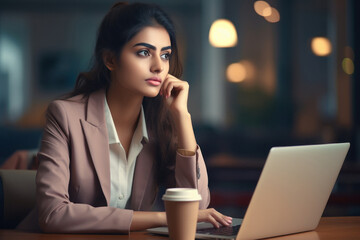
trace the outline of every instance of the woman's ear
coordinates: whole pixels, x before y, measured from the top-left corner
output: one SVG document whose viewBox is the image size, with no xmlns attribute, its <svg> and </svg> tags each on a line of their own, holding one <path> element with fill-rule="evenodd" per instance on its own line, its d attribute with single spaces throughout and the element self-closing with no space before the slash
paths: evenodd
<svg viewBox="0 0 360 240">
<path fill-rule="evenodd" d="M 103 54 L 103 61 L 105 65 L 109 71 L 113 71 L 115 69 L 116 65 L 116 58 L 115 54 L 114 54 L 110 51 L 105 51 Z"/>
</svg>

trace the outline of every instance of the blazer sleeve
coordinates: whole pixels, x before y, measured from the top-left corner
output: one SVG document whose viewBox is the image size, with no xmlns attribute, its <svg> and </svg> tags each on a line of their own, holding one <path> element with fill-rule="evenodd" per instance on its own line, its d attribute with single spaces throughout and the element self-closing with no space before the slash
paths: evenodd
<svg viewBox="0 0 360 240">
<path fill-rule="evenodd" d="M 133 214 L 132 210 L 113 208 L 108 206 L 96 207 L 83 203 L 75 203 L 70 201 L 69 196 L 70 168 L 71 161 L 70 156 L 70 152 L 72 147 L 68 122 L 69 120 L 66 108 L 61 101 L 56 101 L 49 105 L 47 113 L 47 122 L 45 127 L 40 151 L 38 155 L 39 161 L 39 166 L 36 177 L 37 191 L 37 204 L 40 228 L 45 232 L 70 233 L 95 232 L 100 233 L 113 232 L 111 233 L 121 232 L 125 233 L 129 232 L 130 227 Z"/>
<path fill-rule="evenodd" d="M 176 187 L 197 188 L 200 195 L 201 195 L 202 199 L 200 203 L 200 209 L 206 209 L 210 202 L 210 194 L 208 186 L 208 177 L 205 163 L 199 146 L 197 146 L 197 150 L 193 156 L 186 156 L 181 154 L 177 152 L 175 168 L 175 177 Z"/>
</svg>

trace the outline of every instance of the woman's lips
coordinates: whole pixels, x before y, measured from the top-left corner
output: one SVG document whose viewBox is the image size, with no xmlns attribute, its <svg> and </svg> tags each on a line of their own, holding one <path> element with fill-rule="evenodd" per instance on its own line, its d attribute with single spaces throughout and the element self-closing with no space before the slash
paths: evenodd
<svg viewBox="0 0 360 240">
<path fill-rule="evenodd" d="M 146 79 L 146 82 L 153 86 L 159 86 L 161 84 L 162 80 L 160 78 L 154 77 L 152 78 L 150 78 Z"/>
</svg>

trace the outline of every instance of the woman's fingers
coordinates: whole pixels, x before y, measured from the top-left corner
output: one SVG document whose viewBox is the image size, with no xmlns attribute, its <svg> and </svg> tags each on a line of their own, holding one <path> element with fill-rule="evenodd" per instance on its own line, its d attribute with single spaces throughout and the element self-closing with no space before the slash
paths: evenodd
<svg viewBox="0 0 360 240">
<path fill-rule="evenodd" d="M 228 226 L 232 224 L 232 218 L 227 216 L 225 216 L 221 214 L 219 215 L 221 216 L 217 215 L 214 217 L 217 222 L 224 226 Z"/>
<path fill-rule="evenodd" d="M 220 227 L 219 223 L 215 220 L 215 218 L 210 215 L 209 217 L 209 221 L 215 228 L 219 228 Z"/>
<path fill-rule="evenodd" d="M 171 96 L 175 96 L 188 85 L 187 82 L 179 80 L 171 75 L 168 75 L 168 76 L 163 84 L 161 91 L 161 94 L 167 98 Z M 173 91 L 174 90 L 176 91 Z"/>
<path fill-rule="evenodd" d="M 167 98 L 171 96 L 171 93 L 174 87 L 174 83 L 170 81 L 168 81 L 168 83 L 164 91 L 165 91 L 165 97 Z"/>
<path fill-rule="evenodd" d="M 212 216 L 217 222 L 224 226 L 229 226 L 232 222 L 232 218 L 224 215 L 218 212 L 214 209 L 213 208 Z"/>
<path fill-rule="evenodd" d="M 226 216 L 220 213 L 214 209 L 212 208 L 209 209 L 199 210 L 199 214 L 198 221 L 202 221 L 211 223 L 213 226 L 217 228 L 221 226 L 220 225 L 226 226 L 230 226 L 232 222 L 232 218 L 228 216 Z"/>
<path fill-rule="evenodd" d="M 161 88 L 160 92 L 162 96 L 167 97 L 168 93 L 167 91 L 169 84 L 171 81 L 172 75 L 168 74 L 164 81 L 164 82 Z"/>
<path fill-rule="evenodd" d="M 180 80 L 173 76 L 169 74 L 165 80 L 160 91 L 160 95 L 161 95 L 165 98 L 167 103 L 173 111 L 178 112 L 187 112 L 187 104 L 189 88 L 189 84 L 185 81 Z"/>
</svg>

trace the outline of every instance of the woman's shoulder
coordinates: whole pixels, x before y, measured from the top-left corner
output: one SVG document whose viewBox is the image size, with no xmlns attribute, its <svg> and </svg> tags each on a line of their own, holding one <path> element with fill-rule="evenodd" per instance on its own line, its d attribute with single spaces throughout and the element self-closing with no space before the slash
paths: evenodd
<svg viewBox="0 0 360 240">
<path fill-rule="evenodd" d="M 85 116 L 87 111 L 89 107 L 92 108 L 99 108 L 101 100 L 104 101 L 105 95 L 104 96 L 104 91 L 97 91 L 87 95 L 82 95 L 84 94 L 77 95 L 67 98 L 62 99 L 58 99 L 50 103 L 48 108 L 48 112 L 53 113 L 59 113 L 67 115 L 71 118 L 72 117 L 81 117 Z"/>
<path fill-rule="evenodd" d="M 56 117 L 57 118 L 67 118 L 71 120 L 72 119 L 84 118 L 86 114 L 89 100 L 92 94 L 88 96 L 81 94 L 82 95 L 78 95 L 66 98 L 58 99 L 51 102 L 48 107 L 47 112 L 47 113 Z"/>
<path fill-rule="evenodd" d="M 65 110 L 76 109 L 84 107 L 86 105 L 88 97 L 87 97 L 83 95 L 78 95 L 71 97 L 62 99 L 58 99 L 53 101 L 49 104 L 48 110 L 53 110 L 58 109 L 60 108 Z"/>
</svg>

